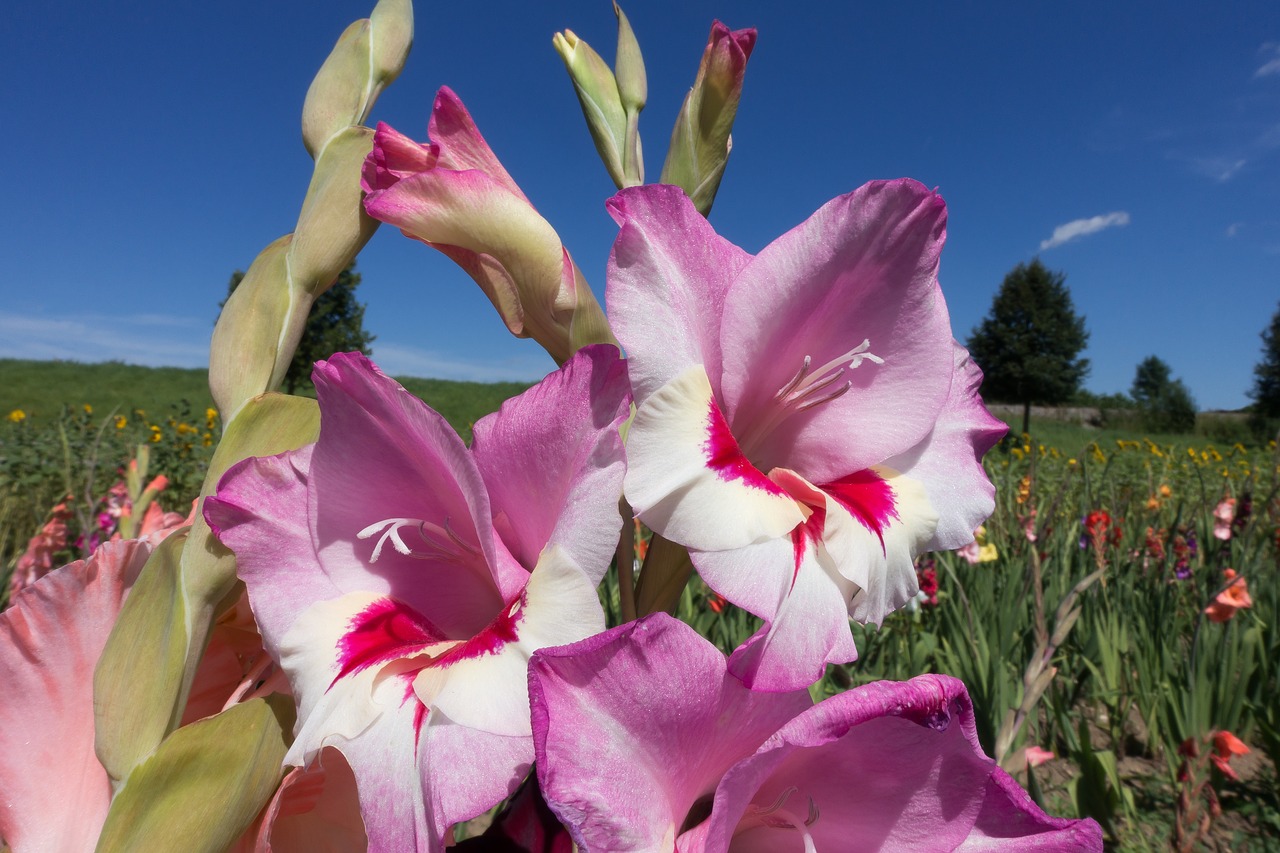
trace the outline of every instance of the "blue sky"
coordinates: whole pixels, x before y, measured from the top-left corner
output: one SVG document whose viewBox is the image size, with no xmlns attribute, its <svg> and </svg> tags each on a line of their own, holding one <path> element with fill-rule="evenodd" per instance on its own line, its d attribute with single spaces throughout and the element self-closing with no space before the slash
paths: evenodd
<svg viewBox="0 0 1280 853">
<path fill-rule="evenodd" d="M 939 188 L 950 208 L 949 235 L 940 270 L 957 337 L 963 340 L 986 312 L 1005 272 L 1034 255 L 1063 273 L 1090 331 L 1091 390 L 1126 391 L 1140 359 L 1155 353 L 1186 381 L 1203 409 L 1244 406 L 1264 329 L 1280 297 L 1280 4 L 1031 3 L 809 4 L 633 1 L 628 11 L 647 61 L 650 99 L 640 123 L 651 178 L 659 172 L 673 120 L 693 75 L 712 20 L 759 29 L 727 173 L 711 219 L 721 234 L 755 252 L 828 200 L 871 179 L 908 176 Z M 347 22 L 367 15 L 373 4 L 332 0 L 179 4 L 70 2 L 14 5 L 0 34 L 1 98 L 8 120 L 0 140 L 6 203 L 0 211 L 7 270 L 0 288 L 0 356 L 196 366 L 206 362 L 208 337 L 230 274 L 293 226 L 312 165 L 299 140 L 299 115 L 307 84 Z M 615 227 L 603 209 L 613 187 L 595 155 L 551 35 L 567 26 L 612 60 L 615 20 L 605 0 L 417 5 L 417 39 L 402 77 L 385 92 L 372 115 L 421 140 L 435 89 L 446 84 L 457 90 L 506 167 L 558 232 L 599 294 Z M 439 254 L 384 226 L 358 260 L 375 357 L 389 373 L 480 380 L 537 378 L 553 366 L 536 344 L 511 338 L 475 285 Z"/>
</svg>

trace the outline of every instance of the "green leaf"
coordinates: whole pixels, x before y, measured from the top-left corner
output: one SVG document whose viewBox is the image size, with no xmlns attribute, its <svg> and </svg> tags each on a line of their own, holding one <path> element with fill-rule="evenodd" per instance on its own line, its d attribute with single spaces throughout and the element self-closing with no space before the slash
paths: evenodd
<svg viewBox="0 0 1280 853">
<path fill-rule="evenodd" d="M 139 765 L 114 798 L 99 839 L 97 851 L 170 851 L 222 853 L 248 828 L 276 789 L 283 775 L 282 763 L 292 728 L 292 701 L 278 695 L 265 699 L 255 699 L 178 729 L 164 741 L 155 754 Z"/>
</svg>

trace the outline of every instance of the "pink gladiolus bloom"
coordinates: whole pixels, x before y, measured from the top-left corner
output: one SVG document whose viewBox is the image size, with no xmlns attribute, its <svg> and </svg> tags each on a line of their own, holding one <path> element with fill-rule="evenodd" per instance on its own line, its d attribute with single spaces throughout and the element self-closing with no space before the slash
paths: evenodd
<svg viewBox="0 0 1280 853">
<path fill-rule="evenodd" d="M 727 671 L 726 658 L 688 626 L 664 614 L 656 614 L 570 646 L 542 650 L 533 656 L 529 681 L 539 780 L 544 796 L 584 852 L 629 851 L 918 850 L 991 849 L 1061 851 L 1102 850 L 1097 823 L 1049 818 L 978 746 L 970 701 L 958 679 L 928 674 L 903 683 L 876 682 L 812 705 L 807 692 L 767 693 L 751 691 Z"/>
<path fill-rule="evenodd" d="M 623 190 L 608 205 L 621 227 L 609 265 L 608 300 L 615 330 L 626 351 L 638 409 L 628 440 L 627 498 L 645 522 L 662 536 L 686 546 L 703 580 L 726 599 L 765 619 L 765 626 L 732 656 L 731 669 L 758 689 L 788 691 L 815 682 L 827 662 L 845 662 L 857 657 L 847 619 L 878 623 L 918 592 L 913 559 L 924 550 L 959 548 L 994 508 L 994 490 L 979 461 L 1007 428 L 988 414 L 976 392 L 982 375 L 954 339 L 936 275 L 945 228 L 944 202 L 917 182 L 875 182 L 828 204 L 754 257 L 717 235 L 676 187 L 650 186 Z"/>
<path fill-rule="evenodd" d="M 450 826 L 484 812 L 513 791 L 534 758 L 526 686 L 527 657 L 538 647 L 575 641 L 603 629 L 604 619 L 595 590 L 613 555 L 622 526 L 617 510 L 624 464 L 618 428 L 630 410 L 624 366 L 612 345 L 581 349 L 564 367 L 475 425 L 473 446 L 469 450 L 445 420 L 358 354 L 341 354 L 315 366 L 322 429 L 317 444 L 272 458 L 246 460 L 228 472 L 204 512 L 223 542 L 233 549 L 267 648 L 286 672 L 299 707 L 296 737 L 285 763 L 310 766 L 324 746 L 342 751 L 359 786 L 360 806 L 371 850 L 441 849 Z"/>
<path fill-rule="evenodd" d="M 447 86 L 438 92 L 429 125 L 430 144 L 421 144 L 380 123 L 362 177 L 367 214 L 401 229 L 402 233 L 441 251 L 466 271 L 488 296 L 512 334 L 537 340 L 560 364 L 583 342 L 608 341 L 608 326 L 592 292 L 549 222 L 541 217 L 497 159 L 458 97 Z"/>
<path fill-rule="evenodd" d="M 1213 533 L 1214 537 L 1224 541 L 1229 540 L 1232 535 L 1232 523 L 1235 517 L 1235 508 L 1236 500 L 1232 498 L 1226 498 L 1218 504 L 1213 513 L 1215 520 Z"/>
</svg>

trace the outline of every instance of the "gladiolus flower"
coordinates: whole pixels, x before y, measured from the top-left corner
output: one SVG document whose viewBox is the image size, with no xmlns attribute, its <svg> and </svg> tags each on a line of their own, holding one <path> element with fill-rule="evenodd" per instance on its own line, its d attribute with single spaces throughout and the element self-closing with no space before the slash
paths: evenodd
<svg viewBox="0 0 1280 853">
<path fill-rule="evenodd" d="M 1218 504 L 1213 513 L 1215 520 L 1213 534 L 1215 538 L 1225 541 L 1230 539 L 1232 535 L 1232 523 L 1235 517 L 1235 510 L 1236 500 L 1232 498 L 1226 498 Z"/>
<path fill-rule="evenodd" d="M 1248 592 L 1246 579 L 1242 577 L 1237 577 L 1237 573 L 1231 568 L 1226 568 L 1223 573 L 1224 579 L 1229 582 L 1228 586 L 1220 592 L 1204 611 L 1211 621 L 1218 622 L 1225 622 L 1230 620 L 1239 609 L 1247 608 L 1252 606 L 1252 601 Z"/>
<path fill-rule="evenodd" d="M 542 650 L 532 657 L 529 682 L 539 780 L 544 797 L 584 853 L 620 851 L 839 850 L 918 849 L 1102 850 L 1097 823 L 1050 818 L 979 748 L 970 700 L 958 679 L 929 674 L 901 683 L 876 681 L 812 705 L 807 691 L 765 693 L 749 690 L 728 671 L 724 656 L 688 626 L 661 612 L 569 646 Z"/>
<path fill-rule="evenodd" d="M 267 649 L 285 670 L 299 706 L 296 738 L 285 763 L 310 766 L 327 745 L 342 751 L 356 779 L 371 850 L 440 849 L 450 825 L 482 813 L 515 790 L 533 757 L 526 684 L 526 664 L 533 649 L 576 641 L 605 627 L 595 588 L 612 559 L 623 524 L 618 513 L 623 461 L 619 426 L 630 411 L 624 367 L 614 347 L 583 348 L 564 367 L 476 424 L 470 450 L 444 419 L 356 353 L 336 355 L 314 369 L 322 426 L 317 444 L 273 458 L 247 460 L 232 468 L 205 504 L 205 515 L 222 541 L 232 548 Z"/>
<path fill-rule="evenodd" d="M 402 233 L 438 249 L 465 270 L 484 291 L 513 335 L 534 338 L 560 365 L 579 347 L 591 342 L 612 342 L 607 323 L 591 290 L 548 222 L 542 218 L 499 162 L 457 96 L 446 87 L 437 94 L 428 129 L 431 143 L 420 145 L 386 125 L 379 123 L 362 175 L 366 211 L 372 217 L 401 228 Z"/>
<path fill-rule="evenodd" d="M 954 341 L 936 275 L 946 218 L 943 200 L 913 181 L 875 182 L 833 201 L 754 257 L 718 236 L 676 187 L 648 186 L 623 190 L 608 205 L 621 230 L 610 260 L 608 295 L 611 316 L 626 351 L 638 408 L 628 439 L 627 498 L 646 525 L 686 548 L 707 585 L 767 623 L 733 657 L 731 669 L 762 690 L 793 689 L 816 681 L 825 663 L 847 662 L 857 657 L 847 619 L 878 623 L 918 592 L 913 560 L 922 551 L 958 548 L 993 510 L 993 490 L 979 460 L 1007 429 L 987 413 L 976 391 L 982 374 Z"/>
<path fill-rule="evenodd" d="M 980 563 L 993 562 L 999 558 L 998 550 L 995 544 L 987 541 L 985 527 L 979 526 L 975 532 L 973 541 L 968 543 L 957 549 L 956 553 L 964 559 L 972 566 Z M 1034 542 L 1034 532 L 1029 540 Z"/>
<path fill-rule="evenodd" d="M 1239 776 L 1229 765 L 1230 759 L 1236 755 L 1243 755 L 1249 753 L 1250 749 L 1232 733 L 1228 731 L 1217 731 L 1212 737 L 1214 751 L 1210 758 L 1220 771 L 1230 779 L 1238 781 Z"/>
<path fill-rule="evenodd" d="M 1024 753 L 1026 762 L 1029 767 L 1036 767 L 1055 759 L 1056 755 L 1051 751 L 1043 748 L 1037 745 L 1030 745 L 1025 748 Z"/>
</svg>

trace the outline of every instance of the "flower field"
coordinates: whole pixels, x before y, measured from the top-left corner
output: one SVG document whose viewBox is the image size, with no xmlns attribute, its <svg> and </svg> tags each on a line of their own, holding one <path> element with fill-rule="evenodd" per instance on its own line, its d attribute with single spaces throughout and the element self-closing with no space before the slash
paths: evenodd
<svg viewBox="0 0 1280 853">
<path fill-rule="evenodd" d="M 1231 849 L 1272 849 L 1280 838 L 1276 767 L 1280 749 L 1280 584 L 1280 460 L 1275 447 L 1216 446 L 1197 439 L 1120 438 L 1103 442 L 1056 429 L 1057 447 L 1022 439 L 992 451 L 985 462 L 997 489 L 997 509 L 972 547 L 924 556 L 917 563 L 921 592 L 912 606 L 888 616 L 881 627 L 853 625 L 860 660 L 831 668 L 812 690 L 816 699 L 880 679 L 902 680 L 930 671 L 962 678 L 974 702 L 979 737 L 986 749 L 1054 813 L 1095 817 L 1121 849 Z M 221 427 L 217 411 L 179 404 L 162 411 L 103 412 L 80 403 L 51 418 L 11 408 L 0 423 L 0 558 L 6 589 L 15 570 L 42 572 L 84 555 L 121 528 L 121 511 L 153 486 L 145 500 L 186 513 Z M 759 620 L 729 604 L 695 579 L 684 591 L 677 614 L 728 653 L 759 628 Z M 464 415 L 440 407 L 464 431 L 475 409 L 496 408 L 501 391 L 472 402 Z M 615 571 L 602 589 L 610 625 L 621 623 Z M 642 562 L 648 533 L 637 528 L 635 564 Z"/>
<path fill-rule="evenodd" d="M 1280 498 L 1276 447 L 1216 446 L 1192 439 L 1162 444 L 1140 436 L 1095 444 L 1082 430 L 1078 446 L 1053 447 L 1022 439 L 987 455 L 987 469 L 997 485 L 997 510 L 970 549 L 924 556 L 917 562 L 921 593 L 913 606 L 890 615 L 880 627 L 854 625 L 860 661 L 830 668 L 814 692 L 831 696 L 852 685 L 937 671 L 962 678 L 973 698 L 982 745 L 1056 814 L 1096 817 L 1119 849 L 1273 849 L 1280 847 L 1280 806 L 1275 769 L 1280 753 L 1280 584 Z M 757 622 L 696 583 L 685 591 L 681 616 L 729 651 L 756 630 Z"/>
</svg>

